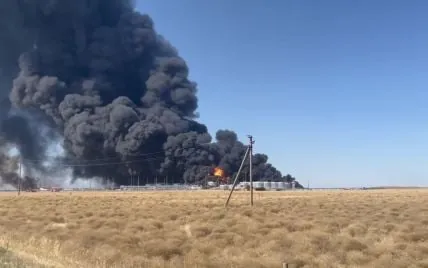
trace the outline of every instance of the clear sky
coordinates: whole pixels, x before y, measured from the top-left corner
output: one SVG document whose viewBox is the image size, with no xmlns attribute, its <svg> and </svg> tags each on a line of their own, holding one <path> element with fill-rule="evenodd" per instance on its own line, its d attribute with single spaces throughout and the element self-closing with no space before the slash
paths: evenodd
<svg viewBox="0 0 428 268">
<path fill-rule="evenodd" d="M 247 134 L 252 134 L 256 140 L 255 151 L 266 153 L 274 165 L 285 174 L 290 173 L 305 185 L 309 182 L 312 187 L 329 187 L 385 185 L 413 185 L 428 186 L 428 18 L 428 1 L 344 0 L 295 0 L 291 1 L 221 0 L 210 1 L 188 0 L 137 0 L 137 8 L 154 19 L 157 30 L 173 44 L 189 65 L 191 78 L 198 83 L 200 121 L 206 124 L 213 135 L 218 128 L 233 129 L 244 142 Z"/>
</svg>

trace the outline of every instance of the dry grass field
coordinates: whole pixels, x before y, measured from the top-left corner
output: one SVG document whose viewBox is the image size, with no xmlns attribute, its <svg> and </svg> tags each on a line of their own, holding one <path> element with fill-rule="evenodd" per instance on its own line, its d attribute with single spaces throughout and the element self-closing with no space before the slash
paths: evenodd
<svg viewBox="0 0 428 268">
<path fill-rule="evenodd" d="M 113 193 L 24 193 L 18 198 L 15 193 L 0 194 L 0 252 L 9 252 L 20 259 L 19 267 L 283 267 L 282 263 L 287 262 L 292 267 L 428 267 L 428 190 L 377 190 L 365 191 L 260 192 L 255 192 L 255 207 L 249 207 L 249 192 L 235 192 L 228 209 L 223 208 L 227 193 L 222 191 Z"/>
</svg>

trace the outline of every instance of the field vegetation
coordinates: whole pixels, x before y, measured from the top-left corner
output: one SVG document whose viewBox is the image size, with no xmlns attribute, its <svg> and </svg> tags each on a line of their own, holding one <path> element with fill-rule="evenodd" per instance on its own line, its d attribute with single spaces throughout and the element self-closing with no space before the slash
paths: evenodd
<svg viewBox="0 0 428 268">
<path fill-rule="evenodd" d="M 114 193 L 24 193 L 19 197 L 10 193 L 0 194 L 0 249 L 4 256 L 17 256 L 23 260 L 18 267 L 276 267 L 281 268 L 283 263 L 289 263 L 289 267 L 428 267 L 428 190 L 374 190 L 367 191 L 255 192 L 255 207 L 249 207 L 249 194 L 245 192 L 234 192 L 229 208 L 225 210 L 224 205 L 228 192 L 219 191 Z"/>
</svg>

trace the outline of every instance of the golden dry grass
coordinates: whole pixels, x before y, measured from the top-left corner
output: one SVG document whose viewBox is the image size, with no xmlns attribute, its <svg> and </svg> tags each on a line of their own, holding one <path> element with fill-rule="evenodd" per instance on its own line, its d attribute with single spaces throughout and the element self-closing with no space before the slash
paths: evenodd
<svg viewBox="0 0 428 268">
<path fill-rule="evenodd" d="M 255 207 L 249 207 L 249 194 L 245 192 L 235 192 L 228 209 L 223 208 L 227 193 L 222 191 L 113 193 L 24 193 L 19 197 L 9 194 L 0 194 L 0 246 L 25 259 L 30 259 L 41 266 L 61 267 L 281 267 L 284 261 L 295 267 L 428 267 L 428 190 L 381 190 L 379 191 L 255 192 Z"/>
</svg>

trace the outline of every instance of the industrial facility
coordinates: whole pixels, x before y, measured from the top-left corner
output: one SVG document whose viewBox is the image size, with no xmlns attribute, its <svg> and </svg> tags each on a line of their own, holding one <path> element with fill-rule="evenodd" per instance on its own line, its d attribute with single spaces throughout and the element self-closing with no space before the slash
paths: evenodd
<svg viewBox="0 0 428 268">
<path fill-rule="evenodd" d="M 222 190 L 230 190 L 233 186 L 231 178 L 219 167 L 215 167 L 205 178 L 201 183 L 197 185 L 181 184 L 156 184 L 134 185 L 123 185 L 119 187 L 120 190 L 125 191 L 136 191 L 159 190 L 199 190 L 203 189 Z M 296 188 L 296 184 L 294 181 L 289 183 L 284 181 L 277 181 L 273 182 L 269 181 L 253 181 L 253 189 L 257 191 L 275 191 L 292 190 Z M 236 190 L 250 190 L 250 182 L 245 181 L 238 184 L 237 183 Z"/>
<path fill-rule="evenodd" d="M 124 185 L 118 186 L 108 185 L 95 187 L 73 188 L 65 188 L 55 185 L 46 186 L 38 185 L 40 186 L 27 187 L 25 183 L 21 183 L 20 190 L 30 192 L 50 192 L 73 191 L 133 191 L 164 191 L 195 190 L 209 189 L 214 190 L 231 190 L 233 186 L 233 181 L 231 177 L 226 174 L 226 172 L 219 167 L 213 168 L 199 184 L 190 184 L 182 183 L 168 184 L 166 180 L 162 183 L 149 184 L 145 183 L 141 185 L 139 179 L 135 186 L 132 179 L 130 185 Z M 256 191 L 277 191 L 292 190 L 296 188 L 296 182 L 276 181 L 253 181 L 253 189 Z M 237 183 L 235 190 L 242 190 L 240 191 L 250 190 L 250 182 L 245 181 Z M 243 177 L 246 180 L 246 176 Z"/>
<path fill-rule="evenodd" d="M 259 191 L 276 191 L 291 190 L 295 189 L 295 183 L 280 182 L 260 181 L 255 181 L 254 183 L 253 181 L 253 186 L 254 190 Z M 249 190 L 250 188 L 250 183 L 248 182 L 240 182 L 237 186 L 238 191 L 239 190 Z M 222 184 L 224 185 L 219 185 L 219 189 L 227 190 L 232 188 L 232 184 Z"/>
</svg>

